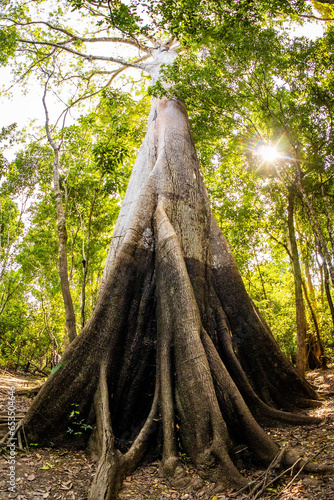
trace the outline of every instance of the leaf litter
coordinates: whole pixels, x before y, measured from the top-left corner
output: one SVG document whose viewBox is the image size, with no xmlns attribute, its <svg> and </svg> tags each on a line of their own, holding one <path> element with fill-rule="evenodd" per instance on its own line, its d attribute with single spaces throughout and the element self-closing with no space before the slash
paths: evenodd
<svg viewBox="0 0 334 500">
<path fill-rule="evenodd" d="M 26 453 L 18 452 L 16 456 L 16 480 L 17 492 L 14 497 L 9 495 L 6 477 L 8 466 L 4 453 L 0 457 L 0 499 L 15 498 L 19 500 L 86 500 L 89 487 L 95 471 L 95 464 L 81 451 L 74 452 L 63 449 L 31 447 Z M 325 398 L 322 407 L 302 411 L 302 413 L 323 418 L 321 424 L 305 426 L 287 426 L 265 430 L 279 444 L 288 446 L 310 461 L 318 454 L 316 459 L 319 463 L 334 464 L 334 396 Z M 125 480 L 119 496 L 120 500 L 233 500 L 254 499 L 256 492 L 252 495 L 248 490 L 237 493 L 231 491 L 215 492 L 213 486 L 208 485 L 197 492 L 179 491 L 169 485 L 161 476 L 159 470 L 159 463 L 155 462 L 140 468 Z M 334 479 L 332 474 L 286 474 L 277 479 L 282 471 L 268 471 L 269 481 L 266 488 L 255 499 L 273 498 L 283 500 L 332 500 L 334 496 Z M 7 388 L 11 385 L 21 388 L 36 384 L 36 377 L 23 374 L 12 374 L 0 371 L 0 411 L 6 410 Z M 326 370 L 315 370 L 307 374 L 308 381 L 316 386 L 319 391 L 334 393 L 334 364 Z M 247 450 L 241 448 L 238 466 L 253 485 L 258 484 L 266 471 L 250 468 L 247 462 Z M 17 409 L 22 412 L 29 406 L 31 399 L 24 396 L 17 396 Z"/>
</svg>

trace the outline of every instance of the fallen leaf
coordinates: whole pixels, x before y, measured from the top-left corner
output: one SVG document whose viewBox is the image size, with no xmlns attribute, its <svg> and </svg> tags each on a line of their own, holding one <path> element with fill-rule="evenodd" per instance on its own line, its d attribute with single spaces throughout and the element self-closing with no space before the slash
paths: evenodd
<svg viewBox="0 0 334 500">
<path fill-rule="evenodd" d="M 73 486 L 71 482 L 66 484 L 64 482 L 60 487 L 60 489 L 65 490 L 70 490 L 72 487 Z"/>
<path fill-rule="evenodd" d="M 33 474 L 29 475 L 26 477 L 27 480 L 32 481 L 34 480 L 36 476 Z"/>
<path fill-rule="evenodd" d="M 42 470 L 46 470 L 55 468 L 55 466 L 47 462 L 46 464 L 39 468 Z"/>
</svg>

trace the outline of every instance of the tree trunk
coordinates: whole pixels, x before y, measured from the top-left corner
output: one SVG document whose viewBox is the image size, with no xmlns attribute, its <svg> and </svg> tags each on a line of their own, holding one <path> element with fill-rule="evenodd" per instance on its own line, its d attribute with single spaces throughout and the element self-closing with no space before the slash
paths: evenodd
<svg viewBox="0 0 334 500">
<path fill-rule="evenodd" d="M 304 281 L 303 282 L 303 289 L 305 297 L 312 319 L 316 333 L 316 337 L 312 334 L 308 334 L 306 338 L 307 352 L 307 364 L 310 369 L 323 368 L 327 368 L 327 364 L 324 345 L 321 338 L 319 326 L 316 314 L 310 299 L 308 295 L 308 291 Z"/>
<path fill-rule="evenodd" d="M 101 170 L 99 185 L 94 191 L 93 197 L 90 206 L 87 229 L 87 239 L 86 252 L 85 249 L 84 226 L 82 219 L 81 222 L 83 234 L 82 251 L 83 278 L 82 276 L 81 302 L 81 327 L 83 328 L 85 324 L 85 315 L 86 293 L 86 284 L 88 272 L 90 253 L 91 230 L 91 226 L 94 209 L 97 195 L 100 189 L 103 174 Z"/>
<path fill-rule="evenodd" d="M 308 357 L 307 362 L 310 369 L 320 368 L 327 368 L 327 363 L 324 345 L 321 337 L 317 311 L 317 304 L 313 285 L 309 265 L 307 257 L 305 260 L 305 272 L 307 280 L 307 286 L 303 279 L 302 284 L 306 302 L 308 306 L 316 334 L 316 339 L 312 334 L 307 341 L 308 345 Z"/>
<path fill-rule="evenodd" d="M 297 334 L 297 344 L 296 367 L 299 373 L 303 376 L 305 375 L 307 360 L 306 344 L 307 326 L 302 286 L 303 285 L 298 251 L 294 225 L 294 205 L 295 191 L 293 187 L 290 186 L 288 198 L 288 221 L 289 239 L 291 247 L 291 254 L 293 267 L 295 291 L 296 318 Z"/>
<path fill-rule="evenodd" d="M 304 202 L 308 210 L 309 214 L 309 219 L 311 226 L 313 232 L 316 239 L 319 243 L 324 260 L 327 264 L 333 287 L 334 285 L 334 268 L 331 256 L 328 249 L 326 240 L 324 235 L 318 218 L 311 200 L 307 194 L 303 186 L 301 178 L 301 170 L 297 161 L 296 163 L 296 186 L 300 192 L 302 196 Z"/>
<path fill-rule="evenodd" d="M 97 427 L 93 432 L 83 430 L 81 446 L 96 441 L 100 454 L 97 477 L 92 486 L 89 499 L 114 498 L 122 478 L 146 457 L 162 457 L 162 470 L 178 486 L 193 482 L 181 464 L 179 450 L 188 455 L 202 477 L 229 487 L 239 487 L 247 483 L 233 463 L 235 445 L 246 444 L 255 460 L 267 463 L 276 455 L 278 448 L 257 422 L 278 423 L 284 421 L 301 424 L 318 420 L 284 411 L 311 403 L 318 396 L 282 354 L 268 327 L 248 296 L 228 245 L 212 215 L 195 150 L 184 104 L 174 99 L 153 100 L 147 134 L 135 164 L 113 236 L 98 300 L 91 318 L 63 356 L 59 369 L 51 375 L 40 391 L 23 422 L 26 433 L 31 441 L 40 443 L 76 441 L 66 430 L 83 424 Z M 79 414 L 77 424 L 71 416 L 74 403 Z"/>
<path fill-rule="evenodd" d="M 329 274 L 327 264 L 325 260 L 323 260 L 324 278 L 324 283 L 326 295 L 330 310 L 333 324 L 333 332 L 334 330 L 334 305 L 331 293 L 330 286 Z"/>
<path fill-rule="evenodd" d="M 49 125 L 49 117 L 46 102 L 47 83 L 46 82 L 43 98 L 43 102 L 46 118 L 45 127 L 48 141 L 54 152 L 53 171 L 53 187 L 55 196 L 57 215 L 58 237 L 58 254 L 59 258 L 58 263 L 59 273 L 61 288 L 65 310 L 66 327 L 69 340 L 71 342 L 77 337 L 76 328 L 76 322 L 75 315 L 68 277 L 67 248 L 67 242 L 68 238 L 66 224 L 66 220 L 62 200 L 62 195 L 59 180 L 59 155 L 60 147 L 56 145 L 51 135 Z"/>
<path fill-rule="evenodd" d="M 74 308 L 69 284 L 68 275 L 67 250 L 67 238 L 68 240 L 65 215 L 64 214 L 59 183 L 58 167 L 59 163 L 59 150 L 55 156 L 53 169 L 54 175 L 54 190 L 56 202 L 57 212 L 58 236 L 59 246 L 58 250 L 59 254 L 59 272 L 61 287 L 65 310 L 66 326 L 67 330 L 70 343 L 77 337 L 76 328 L 76 322 Z"/>
<path fill-rule="evenodd" d="M 324 190 L 324 185 L 321 178 L 321 189 L 322 199 L 325 215 L 326 213 L 327 230 L 329 238 L 331 244 L 331 248 L 333 257 L 334 259 L 334 240 L 333 225 L 328 207 L 326 198 Z"/>
</svg>

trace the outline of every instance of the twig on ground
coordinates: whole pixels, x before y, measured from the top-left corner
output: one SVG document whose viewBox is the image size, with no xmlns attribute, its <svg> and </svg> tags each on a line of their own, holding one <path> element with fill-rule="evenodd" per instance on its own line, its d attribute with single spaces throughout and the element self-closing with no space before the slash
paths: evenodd
<svg viewBox="0 0 334 500">
<path fill-rule="evenodd" d="M 285 447 L 282 447 L 278 452 L 266 470 L 261 474 L 257 480 L 250 483 L 237 491 L 235 494 L 231 495 L 231 499 L 236 497 L 241 493 L 249 488 L 250 490 L 250 498 L 257 489 L 260 488 L 263 483 L 265 484 L 266 482 L 267 477 L 270 471 L 274 469 L 278 463 L 280 463 L 281 460 L 285 451 Z"/>
<path fill-rule="evenodd" d="M 295 480 L 303 470 L 304 468 L 311 460 L 307 460 L 303 465 L 297 472 L 291 480 L 283 489 L 279 494 L 278 498 L 285 492 L 288 490 Z M 313 456 L 312 460 L 313 462 L 315 458 L 324 451 L 327 446 L 327 444 L 326 444 Z"/>
<path fill-rule="evenodd" d="M 300 457 L 294 462 L 292 466 L 287 469 L 286 469 L 281 473 L 270 481 L 266 483 L 264 481 L 262 488 L 253 496 L 252 492 L 249 498 L 253 500 L 256 500 L 267 488 L 289 472 L 293 470 L 296 465 L 303 459 Z"/>
</svg>

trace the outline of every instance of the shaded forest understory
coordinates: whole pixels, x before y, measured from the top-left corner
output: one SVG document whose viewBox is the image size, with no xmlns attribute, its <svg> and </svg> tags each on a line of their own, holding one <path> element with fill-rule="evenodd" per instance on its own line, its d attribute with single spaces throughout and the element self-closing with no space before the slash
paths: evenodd
<svg viewBox="0 0 334 500">
<path fill-rule="evenodd" d="M 82 452 L 70 452 L 64 449 L 40 448 L 31 445 L 29 452 L 19 453 L 17 457 L 17 487 L 19 500 L 41 500 L 45 498 L 61 500 L 84 500 L 95 471 L 95 463 Z M 334 464 L 334 397 L 330 397 L 318 408 L 301 412 L 310 416 L 323 417 L 323 422 L 317 425 L 301 426 L 285 426 L 281 428 L 266 428 L 275 442 L 284 443 L 311 460 L 318 454 L 319 463 Z M 154 463 L 143 467 L 125 480 L 120 496 L 122 500 L 130 499 L 135 500 L 190 499 L 206 500 L 214 498 L 214 494 L 200 490 L 196 494 L 185 491 L 177 491 L 170 487 L 159 474 L 159 463 Z M 293 476 L 288 473 L 278 481 L 270 485 L 268 490 L 257 498 L 279 498 L 283 500 L 331 500 L 334 495 L 334 486 L 331 474 L 299 474 L 289 486 Z M 18 389 L 22 387 L 32 387 L 36 385 L 36 377 L 20 373 L 11 373 L 2 371 L 0 375 L 0 412 L 6 410 L 8 386 L 14 385 Z M 307 379 L 321 391 L 334 391 L 334 364 L 327 370 L 317 370 L 308 373 Z M 247 478 L 256 482 L 261 480 L 262 470 L 248 468 L 246 450 L 240 450 L 240 465 Z M 7 464 L 3 454 L 0 460 L 0 488 L 1 498 L 8 498 L 8 492 L 5 492 L 5 477 Z M 240 500 L 247 497 L 245 493 L 233 494 L 227 491 L 216 495 L 217 499 L 231 499 Z M 32 399 L 22 396 L 17 396 L 17 411 L 26 410 Z M 274 474 L 268 476 L 270 480 L 278 474 L 276 470 Z"/>
</svg>

